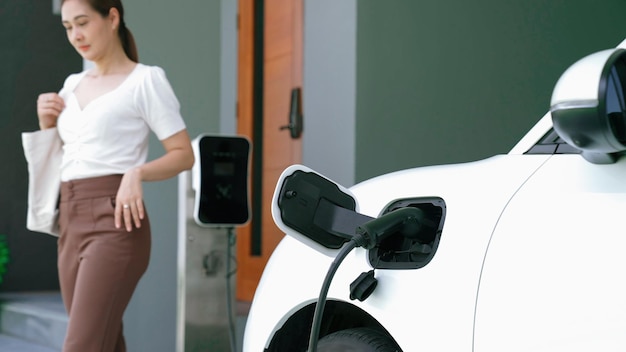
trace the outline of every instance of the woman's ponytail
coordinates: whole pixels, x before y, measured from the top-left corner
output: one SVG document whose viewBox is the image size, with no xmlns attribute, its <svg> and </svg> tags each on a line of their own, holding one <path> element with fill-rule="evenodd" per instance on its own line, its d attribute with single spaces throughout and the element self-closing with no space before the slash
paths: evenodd
<svg viewBox="0 0 626 352">
<path fill-rule="evenodd" d="M 120 23 L 119 31 L 118 31 L 123 48 L 127 56 L 134 62 L 138 62 L 138 52 L 134 38 L 131 32 L 126 26 L 123 20 L 121 20 Z"/>
</svg>

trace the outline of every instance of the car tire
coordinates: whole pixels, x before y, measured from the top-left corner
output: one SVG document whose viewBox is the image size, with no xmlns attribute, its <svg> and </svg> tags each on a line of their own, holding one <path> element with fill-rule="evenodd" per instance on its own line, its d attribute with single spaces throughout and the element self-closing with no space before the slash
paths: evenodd
<svg viewBox="0 0 626 352">
<path fill-rule="evenodd" d="M 317 352 L 401 352 L 401 350 L 393 340 L 387 335 L 373 329 L 365 328 L 354 328 L 339 331 L 325 336 L 319 340 L 317 347 Z"/>
</svg>

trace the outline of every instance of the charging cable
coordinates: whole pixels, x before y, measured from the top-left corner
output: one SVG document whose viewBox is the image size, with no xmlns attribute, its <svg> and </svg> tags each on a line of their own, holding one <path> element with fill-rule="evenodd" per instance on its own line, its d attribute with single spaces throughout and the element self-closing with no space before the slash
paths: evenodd
<svg viewBox="0 0 626 352">
<path fill-rule="evenodd" d="M 309 340 L 308 352 L 316 352 L 322 318 L 328 292 L 334 276 L 340 265 L 347 256 L 354 248 L 361 247 L 368 250 L 373 248 L 390 235 L 392 234 L 399 233 L 407 237 L 415 237 L 422 229 L 421 223 L 424 217 L 422 210 L 412 207 L 407 207 L 395 210 L 375 219 L 369 221 L 357 227 L 354 235 L 341 249 L 331 264 L 321 288 L 313 318 Z"/>
</svg>

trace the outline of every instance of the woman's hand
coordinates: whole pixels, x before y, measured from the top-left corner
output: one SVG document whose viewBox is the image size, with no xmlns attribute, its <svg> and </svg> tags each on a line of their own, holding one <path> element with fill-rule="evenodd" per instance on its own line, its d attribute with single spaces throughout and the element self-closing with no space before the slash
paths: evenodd
<svg viewBox="0 0 626 352">
<path fill-rule="evenodd" d="M 127 172 L 123 177 L 116 197 L 115 213 L 115 224 L 116 228 L 121 228 L 123 224 L 128 232 L 132 232 L 133 224 L 137 228 L 141 228 L 141 222 L 144 218 L 145 214 L 142 191 L 142 180 L 140 168 L 136 168 Z"/>
<path fill-rule="evenodd" d="M 40 129 L 42 130 L 54 127 L 57 125 L 57 120 L 59 116 L 65 107 L 65 103 L 63 99 L 56 93 L 52 92 L 53 93 L 44 93 L 40 94 L 37 100 L 37 112 L 39 120 Z"/>
<path fill-rule="evenodd" d="M 142 185 L 142 181 L 158 181 L 167 179 L 177 175 L 184 170 L 190 169 L 194 163 L 194 158 L 193 151 L 186 129 L 181 131 L 161 141 L 166 152 L 163 156 L 127 172 L 123 177 L 116 197 L 115 216 L 115 227 L 120 228 L 124 225 L 128 232 L 132 231 L 133 225 L 138 228 L 141 226 L 141 221 L 145 216 L 145 211 L 143 202 Z"/>
</svg>

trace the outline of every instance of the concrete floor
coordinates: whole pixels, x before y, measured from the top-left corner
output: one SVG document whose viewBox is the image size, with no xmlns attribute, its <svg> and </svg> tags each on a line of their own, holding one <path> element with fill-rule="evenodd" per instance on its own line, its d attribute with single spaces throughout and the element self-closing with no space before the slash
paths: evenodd
<svg viewBox="0 0 626 352">
<path fill-rule="evenodd" d="M 0 352 L 60 352 L 67 322 L 67 318 L 58 292 L 45 293 L 15 294 L 0 293 Z M 195 328 L 191 326 L 186 326 L 186 351 L 237 352 L 242 352 L 243 339 L 250 303 L 246 302 L 235 302 L 234 330 L 236 349 L 231 350 L 231 338 L 224 338 L 225 334 L 230 335 L 230 329 L 222 327 L 220 331 L 208 332 L 206 326 Z"/>
</svg>

